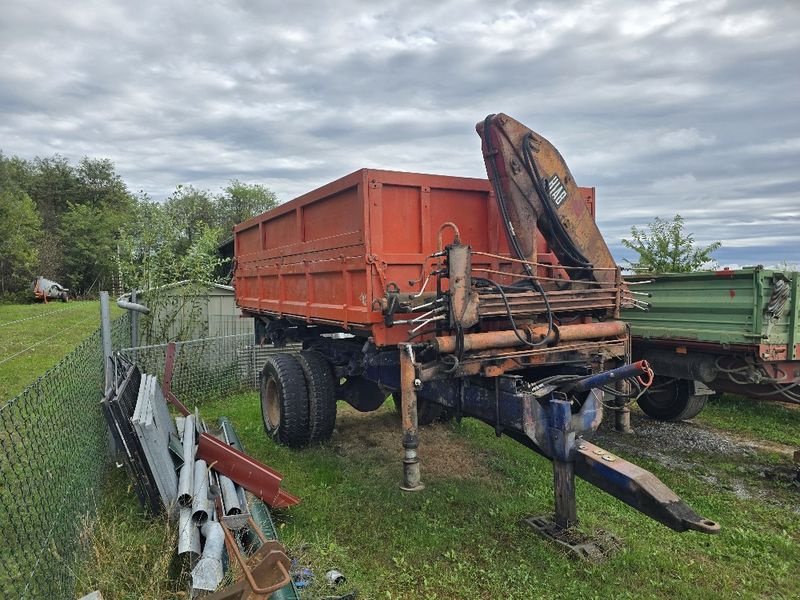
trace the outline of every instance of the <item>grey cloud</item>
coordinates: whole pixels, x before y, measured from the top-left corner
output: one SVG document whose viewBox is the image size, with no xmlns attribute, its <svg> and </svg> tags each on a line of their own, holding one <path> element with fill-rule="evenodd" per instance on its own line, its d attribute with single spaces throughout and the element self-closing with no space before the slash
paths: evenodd
<svg viewBox="0 0 800 600">
<path fill-rule="evenodd" d="M 719 256 L 740 264 L 778 260 L 800 261 L 797 166 L 800 162 L 800 83 L 795 63 L 800 47 L 800 12 L 791 2 L 765 4 L 747 0 L 704 2 L 477 2 L 272 2 L 164 3 L 58 2 L 10 3 L 0 24 L 0 150 L 9 155 L 109 156 L 130 186 L 162 199 L 180 182 L 215 189 L 233 177 L 266 183 L 285 200 L 363 166 L 484 177 L 475 123 L 490 112 L 508 112 L 549 138 L 562 151 L 579 183 L 598 186 L 599 222 L 617 256 L 624 256 L 618 241 L 636 224 L 681 212 L 698 240 L 721 239 L 727 247 Z"/>
</svg>

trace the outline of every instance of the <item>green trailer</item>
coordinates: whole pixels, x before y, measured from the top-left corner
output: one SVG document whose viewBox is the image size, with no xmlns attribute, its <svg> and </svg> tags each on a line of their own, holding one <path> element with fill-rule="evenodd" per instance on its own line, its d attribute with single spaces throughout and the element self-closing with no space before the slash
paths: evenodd
<svg viewBox="0 0 800 600">
<path fill-rule="evenodd" d="M 691 418 L 702 410 L 709 395 L 721 392 L 730 392 L 755 398 L 800 403 L 800 273 L 769 269 L 758 267 L 742 269 L 627 277 L 630 289 L 646 310 L 630 308 L 623 310 L 622 317 L 631 325 L 634 358 L 648 360 L 658 377 L 649 391 L 639 399 L 639 405 L 647 415 L 660 420 L 679 420 Z"/>
</svg>

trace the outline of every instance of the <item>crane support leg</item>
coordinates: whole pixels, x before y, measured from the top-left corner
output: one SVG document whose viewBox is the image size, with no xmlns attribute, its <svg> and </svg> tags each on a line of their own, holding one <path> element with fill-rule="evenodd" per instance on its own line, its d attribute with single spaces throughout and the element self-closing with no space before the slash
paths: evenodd
<svg viewBox="0 0 800 600">
<path fill-rule="evenodd" d="M 411 344 L 400 344 L 401 411 L 403 435 L 402 443 L 404 451 L 403 466 L 403 480 L 400 488 L 405 491 L 421 491 L 424 487 L 421 481 L 420 467 L 418 455 L 419 438 L 418 431 L 417 393 L 416 389 L 419 381 L 416 375 L 413 351 Z"/>
</svg>

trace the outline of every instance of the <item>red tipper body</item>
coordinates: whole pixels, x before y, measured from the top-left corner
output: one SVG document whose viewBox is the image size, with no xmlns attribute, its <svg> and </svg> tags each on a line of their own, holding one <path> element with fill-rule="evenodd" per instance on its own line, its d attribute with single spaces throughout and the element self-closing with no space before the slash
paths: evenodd
<svg viewBox="0 0 800 600">
<path fill-rule="evenodd" d="M 393 345 L 408 340 L 408 326 L 386 327 L 379 301 L 386 296 L 387 286 L 397 286 L 401 292 L 418 291 L 428 256 L 437 251 L 439 227 L 449 221 L 459 228 L 462 242 L 471 246 L 473 250 L 506 256 L 510 255 L 502 222 L 488 180 L 368 169 L 359 170 L 234 227 L 236 301 L 246 314 L 301 319 L 312 324 L 332 325 L 373 338 L 377 345 Z M 551 276 L 559 267 L 541 235 L 537 242 L 537 262 L 555 267 L 539 267 L 542 275 Z M 473 266 L 508 271 L 514 266 L 501 260 L 476 257 Z M 594 216 L 594 188 L 581 188 L 590 210 Z M 444 231 L 444 244 L 452 242 L 453 231 Z"/>
</svg>

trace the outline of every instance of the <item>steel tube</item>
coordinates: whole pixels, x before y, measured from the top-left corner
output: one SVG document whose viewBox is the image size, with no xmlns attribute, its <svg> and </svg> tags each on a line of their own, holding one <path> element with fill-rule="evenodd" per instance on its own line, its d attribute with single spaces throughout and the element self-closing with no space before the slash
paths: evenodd
<svg viewBox="0 0 800 600">
<path fill-rule="evenodd" d="M 117 302 L 117 306 L 123 309 L 143 314 L 149 314 L 150 310 L 147 306 L 133 302 L 126 301 L 118 298 Z"/>
<path fill-rule="evenodd" d="M 139 346 L 139 311 L 131 311 L 130 315 L 131 331 L 131 347 L 135 348 Z M 137 303 L 137 294 L 136 290 L 132 290 L 130 298 L 132 303 Z"/>
<path fill-rule="evenodd" d="M 105 382 L 104 392 L 107 394 L 113 384 L 112 352 L 111 325 L 109 299 L 109 293 L 101 290 L 100 295 L 101 321 L 101 329 Z"/>
<path fill-rule="evenodd" d="M 626 334 L 626 324 L 621 321 L 606 321 L 594 323 L 561 326 L 557 328 L 558 334 L 551 332 L 550 337 L 553 343 L 557 340 L 565 342 L 620 336 Z M 505 330 L 501 331 L 469 334 L 464 335 L 464 351 L 473 351 L 522 346 L 524 345 L 514 330 Z M 457 348 L 457 336 L 442 336 L 434 338 L 433 342 L 436 350 L 440 353 L 446 354 L 455 352 Z M 533 343 L 540 341 L 547 335 L 547 326 L 521 327 L 519 333 L 524 338 L 528 335 Z"/>
<path fill-rule="evenodd" d="M 185 417 L 183 428 L 183 464 L 179 475 L 178 488 L 178 502 L 181 507 L 190 507 L 192 503 L 192 498 L 194 490 L 194 479 L 193 479 L 195 456 L 195 417 L 191 414 Z"/>
<path fill-rule="evenodd" d="M 202 526 L 201 531 L 205 539 L 202 557 L 192 571 L 192 586 L 193 590 L 215 591 L 224 577 L 222 562 L 222 553 L 225 541 L 225 536 L 222 526 L 217 521 L 209 520 Z"/>
<path fill-rule="evenodd" d="M 235 485 L 231 479 L 224 475 L 220 474 L 218 477 L 221 491 L 224 508 L 224 514 L 227 516 L 241 514 L 242 510 L 240 505 L 239 498 Z"/>
<path fill-rule="evenodd" d="M 196 524 L 192 521 L 190 508 L 186 507 L 180 509 L 179 520 L 178 554 L 182 555 L 188 552 L 199 556 L 201 551 L 200 536 L 200 531 Z"/>
<path fill-rule="evenodd" d="M 204 460 L 197 460 L 194 464 L 194 472 L 193 476 L 194 482 L 194 490 L 191 507 L 192 515 L 192 519 L 197 523 L 201 525 L 207 522 L 213 509 L 212 503 L 209 497 L 209 480 L 207 464 Z"/>
<path fill-rule="evenodd" d="M 610 384 L 631 377 L 640 376 L 649 370 L 649 366 L 646 360 L 642 360 L 637 362 L 599 373 L 587 377 L 565 387 L 565 389 L 571 392 L 580 392 Z"/>
</svg>

